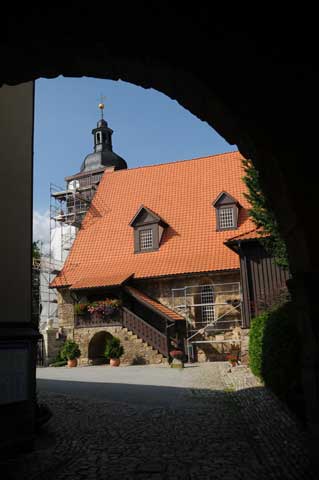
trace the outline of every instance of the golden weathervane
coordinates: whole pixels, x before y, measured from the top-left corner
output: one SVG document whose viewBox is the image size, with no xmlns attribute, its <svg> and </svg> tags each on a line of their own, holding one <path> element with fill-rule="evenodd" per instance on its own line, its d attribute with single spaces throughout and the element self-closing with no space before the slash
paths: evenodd
<svg viewBox="0 0 319 480">
<path fill-rule="evenodd" d="M 101 111 L 101 117 L 103 120 L 103 115 L 105 106 L 104 101 L 106 97 L 101 94 L 100 97 L 100 102 L 98 106 L 98 107 Z"/>
</svg>

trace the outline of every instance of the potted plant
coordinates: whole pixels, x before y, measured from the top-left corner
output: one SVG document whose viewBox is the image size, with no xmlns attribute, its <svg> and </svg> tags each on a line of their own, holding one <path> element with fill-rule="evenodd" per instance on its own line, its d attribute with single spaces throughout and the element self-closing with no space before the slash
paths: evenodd
<svg viewBox="0 0 319 480">
<path fill-rule="evenodd" d="M 231 350 L 227 355 L 227 359 L 230 363 L 232 367 L 236 366 L 238 362 L 239 351 L 237 350 Z"/>
<path fill-rule="evenodd" d="M 230 363 L 232 367 L 236 366 L 237 362 L 237 357 L 231 354 L 228 355 L 228 360 Z"/>
<path fill-rule="evenodd" d="M 77 343 L 72 341 L 73 340 L 66 340 L 66 341 L 63 346 L 60 353 L 61 357 L 67 360 L 67 364 L 69 368 L 76 367 L 77 365 L 77 359 L 81 356 L 81 352 Z"/>
<path fill-rule="evenodd" d="M 110 360 L 110 366 L 119 366 L 120 364 L 120 358 L 124 353 L 124 349 L 122 345 L 121 344 L 120 339 L 116 337 L 112 337 L 111 339 L 107 341 L 104 354 L 106 358 Z"/>
<path fill-rule="evenodd" d="M 184 352 L 181 350 L 178 349 L 170 351 L 170 355 L 173 359 L 170 366 L 173 368 L 184 368 L 184 364 L 183 360 L 184 356 Z"/>
</svg>

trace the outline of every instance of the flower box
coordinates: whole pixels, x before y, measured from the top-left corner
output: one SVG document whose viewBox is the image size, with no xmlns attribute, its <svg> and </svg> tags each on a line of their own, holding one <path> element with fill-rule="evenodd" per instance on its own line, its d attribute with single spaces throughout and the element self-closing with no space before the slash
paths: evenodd
<svg viewBox="0 0 319 480">
<path fill-rule="evenodd" d="M 95 314 L 99 317 L 96 318 L 103 318 L 108 317 L 114 314 L 119 308 L 121 304 L 121 301 L 116 299 L 111 299 L 107 298 L 107 299 L 99 301 L 88 303 L 79 303 L 74 306 L 74 311 L 76 315 L 85 315 L 89 314 L 91 315 Z"/>
</svg>

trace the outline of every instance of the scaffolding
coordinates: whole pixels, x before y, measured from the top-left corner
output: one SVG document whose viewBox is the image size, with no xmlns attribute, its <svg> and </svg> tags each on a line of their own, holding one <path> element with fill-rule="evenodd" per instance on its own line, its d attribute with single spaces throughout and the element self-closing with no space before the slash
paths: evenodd
<svg viewBox="0 0 319 480">
<path fill-rule="evenodd" d="M 32 313 L 34 321 L 38 324 L 41 332 L 47 328 L 58 328 L 58 313 L 57 290 L 50 288 L 50 284 L 58 273 L 60 272 L 71 248 L 82 221 L 89 207 L 94 194 L 96 190 L 96 182 L 80 187 L 78 182 L 74 181 L 69 183 L 69 189 L 64 189 L 52 183 L 50 185 L 50 217 L 49 248 L 47 252 L 43 252 L 43 245 L 41 245 L 39 258 L 34 258 L 32 268 Z"/>
<path fill-rule="evenodd" d="M 70 187 L 68 189 L 64 189 L 52 183 L 50 185 L 50 255 L 55 258 L 64 262 L 71 248 L 84 217 L 90 205 L 97 187 L 94 183 L 81 187 L 75 181 L 69 183 Z"/>
<path fill-rule="evenodd" d="M 224 345 L 228 343 L 232 345 L 240 344 L 240 334 L 233 335 L 237 328 L 242 326 L 242 298 L 240 286 L 240 282 L 229 283 L 198 285 L 194 285 L 177 288 L 172 289 L 172 301 L 173 309 L 182 315 L 186 320 L 186 334 L 185 347 L 190 360 L 194 360 L 195 354 L 195 346 L 200 344 L 221 345 L 221 351 L 224 352 Z"/>
<path fill-rule="evenodd" d="M 44 331 L 46 327 L 58 327 L 58 317 L 57 296 L 57 292 L 49 287 L 50 283 L 61 269 L 63 263 L 52 259 L 50 255 L 40 252 L 40 257 L 33 260 L 32 268 L 33 288 L 33 318 L 38 322 L 40 331 Z"/>
</svg>

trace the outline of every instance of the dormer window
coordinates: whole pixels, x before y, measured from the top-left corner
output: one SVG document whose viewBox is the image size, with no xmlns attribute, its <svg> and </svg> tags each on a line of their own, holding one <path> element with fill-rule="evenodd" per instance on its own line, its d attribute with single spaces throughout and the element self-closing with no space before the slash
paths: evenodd
<svg viewBox="0 0 319 480">
<path fill-rule="evenodd" d="M 235 228 L 234 217 L 234 212 L 233 207 L 220 207 L 219 212 L 219 227 L 220 229 L 224 229 Z"/>
<path fill-rule="evenodd" d="M 139 246 L 141 251 L 146 250 L 153 249 L 153 230 L 151 227 L 150 229 L 142 230 L 139 231 Z"/>
<path fill-rule="evenodd" d="M 216 212 L 216 231 L 229 230 L 236 229 L 238 226 L 238 213 L 240 205 L 233 197 L 226 192 L 222 192 L 217 198 L 213 204 L 215 208 Z"/>
<path fill-rule="evenodd" d="M 141 253 L 158 250 L 164 230 L 168 225 L 156 214 L 146 207 L 141 206 L 136 214 L 130 223 L 130 225 L 134 230 L 134 253 Z"/>
</svg>

